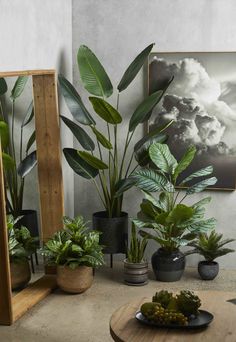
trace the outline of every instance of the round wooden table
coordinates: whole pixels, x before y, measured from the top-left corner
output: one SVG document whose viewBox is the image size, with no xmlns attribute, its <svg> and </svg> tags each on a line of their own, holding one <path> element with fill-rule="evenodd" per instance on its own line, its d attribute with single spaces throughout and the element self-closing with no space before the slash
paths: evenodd
<svg viewBox="0 0 236 342">
<path fill-rule="evenodd" d="M 113 313 L 110 322 L 110 332 L 114 341 L 121 342 L 174 342 L 191 342 L 195 341 L 210 342 L 236 342 L 236 305 L 227 300 L 236 299 L 236 292 L 210 291 L 194 291 L 200 298 L 202 302 L 201 308 L 210 312 L 214 315 L 214 319 L 207 328 L 198 330 L 178 330 L 150 327 L 139 323 L 135 318 L 135 314 L 139 309 L 142 303 L 152 300 L 150 294 L 150 298 L 143 298 L 122 306 Z"/>
</svg>

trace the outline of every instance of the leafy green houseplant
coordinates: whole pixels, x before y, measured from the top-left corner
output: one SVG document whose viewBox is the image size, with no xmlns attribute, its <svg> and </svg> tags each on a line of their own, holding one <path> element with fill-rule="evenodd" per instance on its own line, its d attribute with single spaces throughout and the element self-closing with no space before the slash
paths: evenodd
<svg viewBox="0 0 236 342">
<path fill-rule="evenodd" d="M 31 277 L 31 273 L 29 263 L 29 256 L 35 252 L 37 247 L 38 239 L 32 236 L 27 228 L 23 226 L 16 228 L 16 224 L 19 219 L 14 219 L 13 215 L 8 215 L 7 219 L 8 235 L 8 244 L 10 261 L 11 269 L 11 277 L 12 289 L 16 289 L 25 286 L 29 282 Z"/>
<path fill-rule="evenodd" d="M 25 177 L 33 168 L 37 164 L 36 155 L 36 151 L 30 152 L 30 150 L 35 141 L 35 131 L 30 135 L 25 147 L 23 141 L 25 128 L 31 121 L 34 115 L 33 106 L 33 102 L 31 102 L 20 125 L 20 140 L 16 142 L 16 123 L 18 119 L 16 116 L 17 109 L 16 108 L 17 101 L 23 92 L 28 79 L 26 76 L 19 76 L 17 79 L 11 91 L 10 99 L 11 105 L 10 115 L 4 101 L 7 94 L 8 88 L 7 84 L 4 78 L 0 78 L 0 132 L 4 173 L 4 179 L 6 187 L 6 199 L 7 213 L 12 215 L 16 218 L 22 215 L 24 189 Z"/>
<path fill-rule="evenodd" d="M 214 230 L 209 234 L 203 233 L 199 235 L 197 239 L 191 243 L 191 246 L 195 247 L 195 252 L 203 256 L 205 260 L 199 262 L 198 267 L 198 271 L 200 275 L 203 280 L 211 280 L 215 278 L 218 274 L 219 270 L 219 264 L 214 260 L 217 258 L 226 255 L 226 254 L 234 252 L 234 250 L 229 248 L 225 248 L 224 246 L 229 243 L 235 241 L 235 239 L 223 239 L 223 234 L 219 234 Z"/>
<path fill-rule="evenodd" d="M 139 228 L 151 228 L 154 233 L 148 231 L 142 230 L 140 232 L 142 236 L 157 242 L 162 247 L 152 256 L 152 265 L 156 276 L 158 280 L 169 281 L 174 281 L 180 279 L 185 266 L 185 259 L 184 254 L 180 252 L 180 247 L 189 245 L 189 243 L 201 233 L 206 232 L 214 228 L 216 221 L 214 218 L 204 219 L 205 211 L 205 205 L 209 202 L 211 198 L 207 197 L 194 204 L 190 205 L 182 204 L 186 197 L 204 190 L 207 186 L 215 184 L 217 180 L 215 177 L 206 177 L 212 174 L 213 168 L 209 166 L 195 172 L 187 177 L 179 184 L 178 179 L 179 175 L 191 164 L 196 152 L 196 148 L 191 146 L 178 162 L 172 154 L 166 144 L 153 143 L 149 149 L 149 155 L 156 169 L 149 169 L 145 168 L 135 171 L 131 177 L 135 181 L 135 185 L 143 191 L 145 198 L 141 204 L 141 210 L 137 219 L 132 222 Z M 188 183 L 196 178 L 196 183 L 188 188 Z M 183 186 L 187 187 L 185 191 L 178 190 L 176 186 Z M 153 193 L 158 193 L 155 197 Z"/>
<path fill-rule="evenodd" d="M 114 92 L 112 83 L 103 66 L 93 52 L 87 46 L 81 45 L 78 51 L 77 58 L 81 81 L 86 91 L 90 94 L 89 100 L 97 118 L 93 116 L 84 104 L 80 96 L 72 84 L 60 74 L 59 81 L 61 92 L 70 111 L 76 123 L 61 115 L 61 118 L 71 131 L 83 149 L 63 148 L 64 156 L 71 167 L 76 173 L 84 178 L 92 181 L 97 191 L 105 211 L 98 213 L 93 222 L 96 229 L 109 228 L 112 224 L 111 219 L 107 225 L 102 219 L 123 218 L 127 220 L 126 215 L 122 212 L 123 192 L 133 186 L 133 180 L 129 179 L 129 175 L 140 165 L 147 165 L 149 161 L 147 150 L 153 141 L 164 142 L 168 138 L 163 132 L 170 123 L 163 127 L 159 127 L 135 143 L 134 149 L 130 151 L 130 145 L 138 126 L 150 118 L 153 108 L 158 104 L 172 79 L 161 89 L 144 99 L 134 110 L 129 121 L 125 142 L 121 149 L 117 146 L 122 133 L 119 128 L 123 118 L 120 112 L 120 95 L 132 82 L 145 62 L 154 45 L 150 43 L 134 60 L 126 70 L 116 88 L 117 100 L 115 106 L 107 100 Z M 125 244 L 119 245 L 111 249 L 105 248 L 107 253 L 125 252 Z M 96 119 L 102 120 L 106 129 L 106 133 L 102 133 L 97 129 Z M 104 245 L 111 244 L 112 238 L 110 234 L 105 242 L 105 232 L 101 237 Z M 121 239 L 123 242 L 125 232 L 120 227 L 116 229 L 121 232 Z M 137 162 L 132 171 L 132 162 L 135 157 Z M 128 225 L 122 222 L 123 226 Z"/>
<path fill-rule="evenodd" d="M 130 243 L 127 249 L 127 257 L 124 261 L 124 273 L 125 283 L 129 285 L 143 285 L 147 283 L 148 279 L 148 264 L 144 257 L 145 250 L 147 245 L 147 239 L 138 237 L 136 229 L 134 224 L 132 224 L 131 237 Z"/>
<path fill-rule="evenodd" d="M 55 234 L 45 245 L 42 251 L 43 254 L 46 258 L 48 264 L 57 265 L 57 281 L 60 288 L 67 292 L 76 293 L 84 292 L 86 290 L 92 285 L 93 277 L 93 269 L 103 265 L 104 261 L 103 256 L 102 247 L 99 243 L 99 232 L 95 231 L 89 231 L 87 225 L 82 216 L 79 216 L 71 220 L 69 217 L 64 217 L 63 221 L 64 225 L 63 229 Z"/>
</svg>

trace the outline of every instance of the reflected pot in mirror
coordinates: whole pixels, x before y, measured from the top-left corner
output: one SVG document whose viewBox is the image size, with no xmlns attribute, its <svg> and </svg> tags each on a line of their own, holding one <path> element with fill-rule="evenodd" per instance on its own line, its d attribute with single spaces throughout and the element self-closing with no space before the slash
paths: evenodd
<svg viewBox="0 0 236 342">
<path fill-rule="evenodd" d="M 107 212 L 103 211 L 101 212 L 97 212 L 93 214 L 93 229 L 101 232 L 100 239 L 100 244 L 105 246 L 103 250 L 104 253 L 111 254 L 122 253 L 126 254 L 126 249 L 128 237 L 128 213 L 122 212 L 120 217 L 116 217 L 110 218 L 108 217 Z"/>
<path fill-rule="evenodd" d="M 185 255 L 178 250 L 171 252 L 171 253 L 167 251 L 162 248 L 160 248 L 153 254 L 152 259 L 152 267 L 157 280 L 165 282 L 172 282 L 180 280 L 184 271 L 185 267 Z"/>
<path fill-rule="evenodd" d="M 210 262 L 206 261 L 200 261 L 198 265 L 198 271 L 201 278 L 201 279 L 206 280 L 212 280 L 218 275 L 219 271 L 219 265 L 218 263 L 214 261 Z"/>
<path fill-rule="evenodd" d="M 129 259 L 125 259 L 124 262 L 124 280 L 127 285 L 139 286 L 146 285 L 148 282 L 148 262 L 136 263 L 132 263 L 127 260 Z"/>
<path fill-rule="evenodd" d="M 73 269 L 68 266 L 57 266 L 57 283 L 60 288 L 64 291 L 68 293 L 72 293 L 76 294 L 84 292 L 91 287 L 91 286 L 93 282 L 93 269 L 92 267 L 82 266 L 78 266 L 77 268 Z"/>
<path fill-rule="evenodd" d="M 31 278 L 31 272 L 28 260 L 25 261 L 13 262 L 10 263 L 11 278 L 11 282 L 12 290 L 15 290 L 20 289 L 26 286 L 29 282 Z"/>
<path fill-rule="evenodd" d="M 22 216 L 20 220 L 17 222 L 17 226 L 21 226 L 22 225 L 28 228 L 28 229 L 33 237 L 38 237 L 39 235 L 39 231 L 37 215 L 37 211 L 33 210 L 22 210 L 20 214 Z"/>
</svg>

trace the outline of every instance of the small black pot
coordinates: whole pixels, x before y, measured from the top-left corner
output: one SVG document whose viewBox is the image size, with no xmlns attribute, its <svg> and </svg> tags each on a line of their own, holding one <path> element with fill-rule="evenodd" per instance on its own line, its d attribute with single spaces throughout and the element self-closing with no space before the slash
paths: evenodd
<svg viewBox="0 0 236 342">
<path fill-rule="evenodd" d="M 152 259 L 152 267 L 157 280 L 165 282 L 172 282 L 180 280 L 185 268 L 185 255 L 178 250 L 175 251 L 171 253 L 169 253 L 162 248 L 160 248 L 153 254 Z"/>
<path fill-rule="evenodd" d="M 37 215 L 37 211 L 33 210 L 22 210 L 20 214 L 23 217 L 17 222 L 17 226 L 19 227 L 22 225 L 26 227 L 30 232 L 33 237 L 39 237 L 39 229 Z"/>
<path fill-rule="evenodd" d="M 100 237 L 100 243 L 105 246 L 103 250 L 106 254 L 126 253 L 126 249 L 128 237 L 128 213 L 122 212 L 120 217 L 109 218 L 106 211 L 100 211 L 102 212 L 97 212 L 93 214 L 93 229 L 101 232 L 102 233 Z"/>
<path fill-rule="evenodd" d="M 218 263 L 214 261 L 210 262 L 206 261 L 200 261 L 198 264 L 198 270 L 200 277 L 204 280 L 212 280 L 218 275 L 219 271 L 219 265 Z"/>
</svg>

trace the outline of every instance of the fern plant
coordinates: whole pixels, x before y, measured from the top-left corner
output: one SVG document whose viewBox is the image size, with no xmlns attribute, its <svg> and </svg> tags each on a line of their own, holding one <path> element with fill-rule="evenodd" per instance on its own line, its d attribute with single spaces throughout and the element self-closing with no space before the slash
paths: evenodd
<svg viewBox="0 0 236 342">
<path fill-rule="evenodd" d="M 145 197 L 141 205 L 141 210 L 137 219 L 133 221 L 138 228 L 153 228 L 154 234 L 141 230 L 140 234 L 144 237 L 155 240 L 158 243 L 168 252 L 172 252 L 182 246 L 187 245 L 200 233 L 205 232 L 214 228 L 216 221 L 214 218 L 204 219 L 205 210 L 204 206 L 212 199 L 207 197 L 194 204 L 190 205 L 182 204 L 187 196 L 203 191 L 207 186 L 215 184 L 217 180 L 215 177 L 202 178 L 210 175 L 213 171 L 212 165 L 197 171 L 187 177 L 179 184 L 178 179 L 179 175 L 191 164 L 196 152 L 196 148 L 191 145 L 178 163 L 166 144 L 153 143 L 149 149 L 149 155 L 156 169 L 149 169 L 145 168 L 135 171 L 130 177 L 135 181 L 135 185 L 142 190 Z M 188 182 L 196 178 L 201 178 L 195 184 L 188 187 Z M 179 190 L 175 187 L 180 185 L 188 188 L 184 191 Z M 156 197 L 153 193 L 157 193 Z"/>
<path fill-rule="evenodd" d="M 34 253 L 35 253 L 37 246 L 38 242 L 38 238 L 36 237 L 32 237 L 29 230 L 26 227 L 22 226 L 20 228 L 16 228 L 16 224 L 18 220 L 19 219 L 14 219 L 13 215 L 8 215 L 7 219 L 8 235 L 8 243 L 10 262 L 18 263 L 27 261 L 29 256 Z"/>
<path fill-rule="evenodd" d="M 197 240 L 192 243 L 191 242 L 191 246 L 195 247 L 195 252 L 203 256 L 207 262 L 211 263 L 212 262 L 217 258 L 226 255 L 226 254 L 234 252 L 234 250 L 232 249 L 226 248 L 222 248 L 227 244 L 232 242 L 236 240 L 234 239 L 221 239 L 223 238 L 223 234 L 219 234 L 214 230 L 209 234 L 205 234 L 207 233 L 200 234 Z"/>
<path fill-rule="evenodd" d="M 82 216 L 78 216 L 72 220 L 68 217 L 63 217 L 64 228 L 60 231 L 56 232 L 52 238 L 48 240 L 42 250 L 42 254 L 46 257 L 48 264 L 55 265 L 61 265 L 68 266 L 73 269 L 82 265 L 95 268 L 104 264 L 102 247 L 99 243 L 99 237 L 100 233 L 96 231 L 89 231 L 87 227 L 87 222 L 85 222 Z"/>
<path fill-rule="evenodd" d="M 127 250 L 127 256 L 128 262 L 133 263 L 140 263 L 144 261 L 144 255 L 147 244 L 147 239 L 145 238 L 138 238 L 135 226 L 136 225 L 132 224 L 131 239 L 129 247 Z"/>
</svg>

